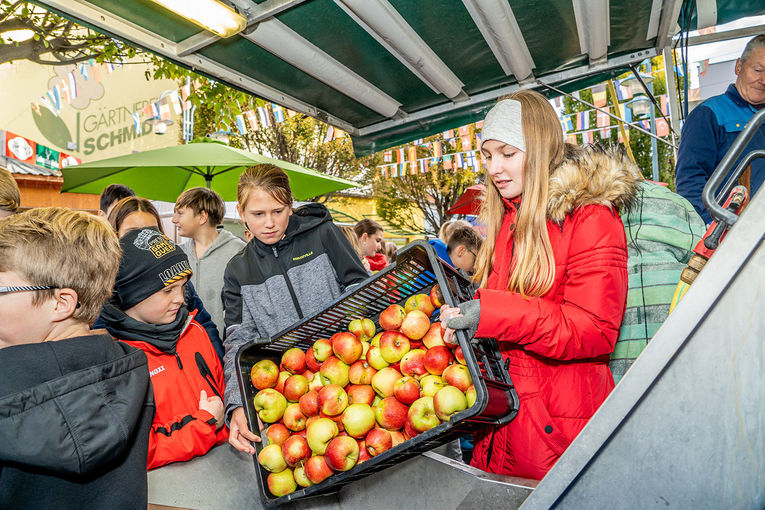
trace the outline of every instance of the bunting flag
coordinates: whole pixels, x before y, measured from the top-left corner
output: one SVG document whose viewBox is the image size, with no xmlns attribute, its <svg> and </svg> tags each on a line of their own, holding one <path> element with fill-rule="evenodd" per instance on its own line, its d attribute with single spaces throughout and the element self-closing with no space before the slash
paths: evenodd
<svg viewBox="0 0 765 510">
<path fill-rule="evenodd" d="M 37 115 L 41 115 L 40 107 L 38 103 L 36 102 L 32 102 L 32 107 L 35 112 Z"/>
<path fill-rule="evenodd" d="M 458 168 L 464 168 L 465 164 L 464 156 L 463 153 L 457 153 L 455 156 L 455 167 Z"/>
<path fill-rule="evenodd" d="M 427 166 L 426 161 L 427 160 L 423 159 L 419 161 L 419 167 L 420 173 L 427 173 Z"/>
<path fill-rule="evenodd" d="M 625 99 L 619 80 L 614 80 L 614 86 L 617 96 L 617 101 L 620 102 L 624 101 Z"/>
<path fill-rule="evenodd" d="M 443 168 L 447 170 L 452 169 L 452 157 L 449 155 L 443 157 Z"/>
<path fill-rule="evenodd" d="M 251 129 L 252 130 L 254 131 L 258 129 L 258 123 L 257 118 L 254 111 L 252 110 L 248 110 L 244 112 L 244 114 Z"/>
<path fill-rule="evenodd" d="M 475 129 L 482 129 L 484 121 L 482 120 L 481 120 L 475 123 Z"/>
<path fill-rule="evenodd" d="M 593 102 L 596 107 L 601 108 L 606 106 L 607 102 L 607 95 L 605 90 L 599 92 L 593 92 Z"/>
<path fill-rule="evenodd" d="M 283 110 L 281 106 L 277 105 L 272 105 L 272 111 L 275 119 L 277 123 L 282 123 L 285 119 Z"/>
<path fill-rule="evenodd" d="M 245 125 L 244 116 L 240 114 L 235 116 L 235 122 L 240 135 L 244 136 L 246 133 L 246 129 Z"/>
<path fill-rule="evenodd" d="M 660 97 L 660 106 L 661 112 L 666 116 L 670 115 L 669 114 L 669 104 L 668 95 L 663 93 Z"/>
<path fill-rule="evenodd" d="M 295 117 L 293 116 L 298 115 L 298 113 L 292 110 L 287 108 L 288 109 L 285 109 L 287 113 L 287 116 L 290 118 Z"/>
<path fill-rule="evenodd" d="M 66 80 L 62 79 L 60 81 L 60 91 L 62 100 L 68 105 L 71 104 L 71 98 L 68 84 Z"/>
<path fill-rule="evenodd" d="M 414 161 L 410 161 L 410 174 L 414 175 L 415 174 L 417 173 L 417 169 L 418 165 L 416 160 Z"/>
<path fill-rule="evenodd" d="M 469 136 L 470 132 L 469 131 L 469 126 L 463 126 L 459 128 L 458 129 L 459 135 L 460 137 L 464 137 Z"/>
<path fill-rule="evenodd" d="M 135 131 L 136 135 L 140 136 L 142 134 L 141 123 L 140 118 L 138 112 L 134 112 L 132 115 L 134 126 Z"/>
<path fill-rule="evenodd" d="M 480 149 L 482 142 L 482 135 L 478 133 L 476 133 L 476 143 L 477 143 L 476 147 Z"/>
<path fill-rule="evenodd" d="M 57 112 L 60 112 L 61 108 L 60 102 L 60 98 L 57 86 L 54 86 L 51 90 L 46 93 L 47 96 Z"/>
<path fill-rule="evenodd" d="M 176 115 L 180 115 L 183 111 L 182 108 L 178 93 L 177 91 L 173 91 L 169 94 L 170 102 L 172 105 Z"/>
<path fill-rule="evenodd" d="M 184 111 L 191 109 L 192 105 L 190 100 L 189 102 L 189 97 L 191 92 L 191 88 L 190 84 L 186 84 L 181 87 L 180 92 L 182 102 Z"/>
<path fill-rule="evenodd" d="M 408 159 L 410 163 L 415 162 L 417 158 L 417 154 L 416 147 L 411 145 L 408 149 Z"/>
<path fill-rule="evenodd" d="M 658 136 L 663 137 L 669 135 L 669 127 L 667 121 L 664 119 L 656 119 L 656 132 Z"/>
<path fill-rule="evenodd" d="M 101 69 L 100 65 L 97 65 L 91 58 L 91 71 L 93 76 L 96 83 L 100 83 L 102 79 L 101 70 Z"/>
<path fill-rule="evenodd" d="M 563 120 L 564 130 L 564 131 L 568 132 L 574 130 L 574 126 L 572 121 L 571 119 L 571 115 L 566 115 Z"/>
<path fill-rule="evenodd" d="M 40 103 L 44 106 L 56 116 L 58 116 L 58 112 L 51 101 L 50 96 L 50 92 L 49 92 L 45 95 L 40 97 Z"/>
<path fill-rule="evenodd" d="M 113 63 L 109 62 L 105 62 L 103 65 L 105 70 L 107 74 L 112 74 L 115 69 L 115 67 Z"/>
<path fill-rule="evenodd" d="M 587 131 L 586 135 L 588 144 L 593 144 L 594 142 L 594 135 L 593 131 Z"/>
<path fill-rule="evenodd" d="M 330 125 L 327 130 L 324 138 L 323 143 L 327 143 L 331 141 L 332 141 L 334 134 L 334 127 Z"/>
<path fill-rule="evenodd" d="M 260 120 L 260 124 L 265 127 L 270 127 L 271 125 L 267 110 L 265 107 L 259 106 L 257 108 Z"/>
<path fill-rule="evenodd" d="M 79 70 L 81 75 L 85 81 L 88 81 L 89 77 L 88 78 L 87 67 L 85 63 L 81 63 Z"/>
<path fill-rule="evenodd" d="M 467 151 L 471 149 L 471 141 L 469 136 L 462 136 L 461 139 L 462 151 Z"/>
<path fill-rule="evenodd" d="M 384 158 L 383 156 L 384 162 L 388 163 L 392 162 L 393 158 L 393 154 L 391 150 L 389 150 L 384 152 Z"/>
<path fill-rule="evenodd" d="M 402 148 L 396 150 L 397 163 L 401 165 L 404 161 L 405 157 L 405 150 Z"/>
<path fill-rule="evenodd" d="M 473 168 L 474 172 L 477 171 L 478 167 L 474 153 L 471 151 L 465 154 L 465 161 L 466 165 L 472 168 Z"/>
<path fill-rule="evenodd" d="M 78 97 L 78 89 L 75 77 L 74 71 L 70 72 L 68 76 L 69 88 L 70 94 L 72 99 L 74 99 Z"/>
<path fill-rule="evenodd" d="M 159 117 L 163 120 L 169 120 L 171 116 L 170 108 L 167 97 L 163 97 L 159 102 Z"/>
<path fill-rule="evenodd" d="M 577 139 L 576 135 L 572 134 L 568 134 L 566 137 L 566 142 L 570 144 L 576 145 L 577 143 Z"/>
<path fill-rule="evenodd" d="M 453 132 L 453 130 L 449 129 L 451 130 L 444 131 L 442 134 L 444 140 L 449 140 L 453 138 L 454 137 Z"/>
<path fill-rule="evenodd" d="M 440 141 L 434 141 L 433 144 L 433 153 L 434 157 L 438 158 L 442 157 L 443 153 L 442 146 Z"/>
</svg>

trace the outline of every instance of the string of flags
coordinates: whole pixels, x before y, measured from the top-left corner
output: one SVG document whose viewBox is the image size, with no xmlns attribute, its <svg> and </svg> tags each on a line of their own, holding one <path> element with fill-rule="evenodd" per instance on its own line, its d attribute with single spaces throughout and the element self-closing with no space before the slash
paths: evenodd
<svg viewBox="0 0 765 510">
<path fill-rule="evenodd" d="M 51 111 L 55 116 L 59 115 L 63 106 L 68 105 L 79 96 L 80 86 L 80 82 L 93 80 L 97 83 L 101 82 L 104 75 L 109 75 L 123 66 L 123 62 L 111 63 L 112 62 L 97 63 L 94 58 L 76 65 L 74 70 L 70 72 L 62 78 L 40 97 L 38 101 L 33 101 L 32 106 L 37 114 L 41 114 L 40 107 L 44 107 Z"/>
</svg>

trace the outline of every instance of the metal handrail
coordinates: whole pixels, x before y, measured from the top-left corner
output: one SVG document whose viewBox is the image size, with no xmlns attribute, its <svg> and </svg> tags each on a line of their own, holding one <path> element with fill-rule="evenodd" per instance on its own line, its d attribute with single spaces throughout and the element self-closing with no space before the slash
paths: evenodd
<svg viewBox="0 0 765 510">
<path fill-rule="evenodd" d="M 765 108 L 755 114 L 736 138 L 704 187 L 702 194 L 703 203 L 711 215 L 713 219 L 731 226 L 738 220 L 738 215 L 723 208 L 721 204 L 727 197 L 748 164 L 754 159 L 765 157 L 765 151 L 759 150 L 751 152 L 735 169 L 719 193 L 715 197 L 715 190 L 721 187 L 727 174 L 765 120 Z"/>
</svg>

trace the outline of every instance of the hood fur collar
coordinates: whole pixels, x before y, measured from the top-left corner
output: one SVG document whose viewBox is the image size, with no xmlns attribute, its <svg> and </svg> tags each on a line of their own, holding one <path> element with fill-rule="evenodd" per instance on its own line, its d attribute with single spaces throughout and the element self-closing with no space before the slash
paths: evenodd
<svg viewBox="0 0 765 510">
<path fill-rule="evenodd" d="M 631 161 L 622 147 L 618 146 L 605 147 L 594 145 L 572 151 L 566 158 L 563 163 L 552 172 L 549 183 L 549 201 L 547 211 L 548 219 L 561 224 L 567 215 L 579 207 L 592 204 L 599 204 L 618 208 L 622 210 L 629 207 L 636 196 L 639 185 L 643 178 L 639 168 Z"/>
</svg>

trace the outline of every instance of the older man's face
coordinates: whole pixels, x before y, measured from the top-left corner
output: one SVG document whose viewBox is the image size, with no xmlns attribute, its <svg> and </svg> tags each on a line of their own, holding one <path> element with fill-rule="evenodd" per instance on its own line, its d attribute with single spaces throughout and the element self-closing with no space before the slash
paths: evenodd
<svg viewBox="0 0 765 510">
<path fill-rule="evenodd" d="M 755 48 L 745 63 L 740 60 L 736 61 L 735 74 L 737 75 L 736 88 L 743 98 L 748 102 L 756 105 L 765 103 L 765 48 Z"/>
</svg>

